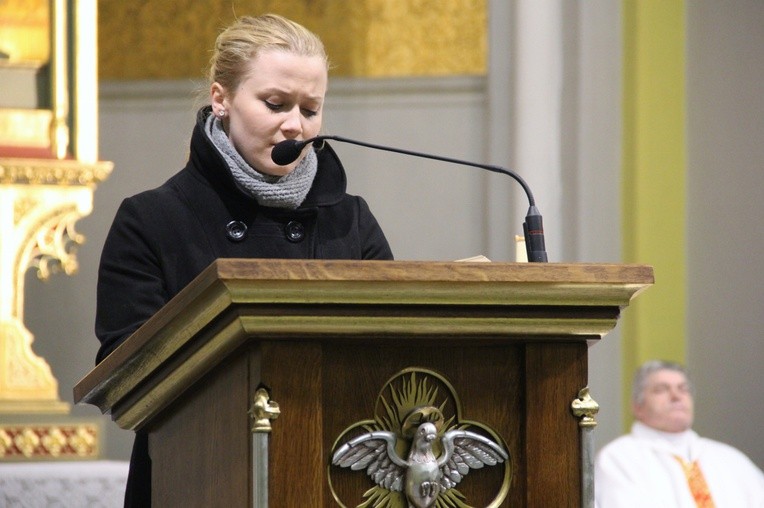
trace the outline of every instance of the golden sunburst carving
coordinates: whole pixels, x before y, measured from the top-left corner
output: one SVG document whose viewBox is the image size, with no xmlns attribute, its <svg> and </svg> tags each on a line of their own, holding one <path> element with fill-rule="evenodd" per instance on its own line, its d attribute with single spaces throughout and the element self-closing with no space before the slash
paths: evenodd
<svg viewBox="0 0 764 508">
<path fill-rule="evenodd" d="M 424 423 L 432 423 L 440 436 L 451 430 L 468 430 L 495 441 L 506 449 L 506 445 L 496 432 L 484 424 L 463 419 L 461 413 L 461 403 L 454 388 L 446 378 L 431 370 L 413 367 L 399 372 L 387 381 L 377 397 L 373 419 L 358 421 L 343 431 L 334 444 L 332 454 L 342 445 L 366 433 L 385 431 L 396 435 L 395 451 L 400 458 L 408 455 L 414 433 Z M 389 490 L 378 485 L 374 485 L 362 494 L 363 501 L 357 504 L 357 508 L 405 508 L 409 506 L 405 494 L 400 491 Z M 465 495 L 454 487 L 443 491 L 431 506 L 435 508 L 471 508 Z M 508 460 L 499 466 L 504 468 L 503 480 L 495 489 L 496 495 L 487 507 L 498 507 L 508 493 L 511 474 L 511 462 Z M 329 466 L 328 477 L 333 496 L 340 506 L 347 507 L 346 500 L 342 500 L 332 484 L 332 474 L 337 471 L 337 466 Z M 444 452 L 440 440 L 434 440 L 432 449 L 437 458 Z M 471 473 L 477 477 L 480 473 Z"/>
</svg>

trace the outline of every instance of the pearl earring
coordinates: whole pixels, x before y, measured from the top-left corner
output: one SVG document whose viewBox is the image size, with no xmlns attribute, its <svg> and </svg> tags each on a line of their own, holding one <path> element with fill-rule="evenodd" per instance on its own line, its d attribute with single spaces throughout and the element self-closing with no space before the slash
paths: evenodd
<svg viewBox="0 0 764 508">
<path fill-rule="evenodd" d="M 224 117 L 225 115 L 225 111 L 226 110 L 222 109 L 218 112 L 218 114 L 220 117 Z"/>
</svg>

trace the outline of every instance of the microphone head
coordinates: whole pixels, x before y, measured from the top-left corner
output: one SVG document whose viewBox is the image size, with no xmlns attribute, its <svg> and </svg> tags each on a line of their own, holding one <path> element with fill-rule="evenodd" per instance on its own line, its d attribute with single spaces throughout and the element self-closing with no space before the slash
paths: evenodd
<svg viewBox="0 0 764 508">
<path fill-rule="evenodd" d="M 275 145 L 272 150 L 271 159 L 277 164 L 282 166 L 290 164 L 298 158 L 302 149 L 306 143 L 305 141 L 301 142 L 293 139 L 288 139 Z"/>
</svg>

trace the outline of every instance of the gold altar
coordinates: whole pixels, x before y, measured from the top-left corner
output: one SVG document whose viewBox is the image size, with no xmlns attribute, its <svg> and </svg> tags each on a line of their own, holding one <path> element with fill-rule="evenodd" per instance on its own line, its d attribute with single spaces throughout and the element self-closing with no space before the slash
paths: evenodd
<svg viewBox="0 0 764 508">
<path fill-rule="evenodd" d="M 76 221 L 92 212 L 94 188 L 112 171 L 112 163 L 98 160 L 97 67 L 96 33 L 97 5 L 95 0 L 25 0 L 0 3 L 0 123 L 0 460 L 88 458 L 97 455 L 98 424 L 72 421 L 69 417 L 70 405 L 59 398 L 58 384 L 46 360 L 36 355 L 32 349 L 33 337 L 24 323 L 24 277 L 31 267 L 42 280 L 57 272 L 72 274 L 78 269 L 76 250 L 85 238 L 75 230 Z"/>
</svg>

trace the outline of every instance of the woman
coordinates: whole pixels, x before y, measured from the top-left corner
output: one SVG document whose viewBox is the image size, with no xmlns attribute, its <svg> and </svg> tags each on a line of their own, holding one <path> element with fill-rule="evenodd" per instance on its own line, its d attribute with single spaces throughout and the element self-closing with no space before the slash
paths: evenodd
<svg viewBox="0 0 764 508">
<path fill-rule="evenodd" d="M 217 258 L 245 258 L 392 259 L 392 253 L 381 229 L 362 198 L 346 194 L 346 176 L 338 157 L 327 144 L 316 150 L 309 144 L 294 163 L 282 167 L 271 161 L 272 146 L 286 139 L 306 140 L 320 133 L 329 66 L 321 41 L 305 28 L 278 15 L 241 18 L 219 35 L 209 69 L 211 105 L 200 109 L 192 136 L 189 159 L 185 168 L 159 187 L 127 199 L 121 204 L 104 246 L 99 271 L 96 331 L 100 344 L 98 363 Z M 134 446 L 125 506 L 150 506 L 150 464 L 146 435 L 138 432 Z"/>
</svg>

